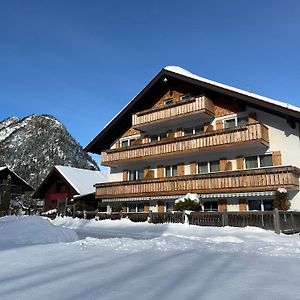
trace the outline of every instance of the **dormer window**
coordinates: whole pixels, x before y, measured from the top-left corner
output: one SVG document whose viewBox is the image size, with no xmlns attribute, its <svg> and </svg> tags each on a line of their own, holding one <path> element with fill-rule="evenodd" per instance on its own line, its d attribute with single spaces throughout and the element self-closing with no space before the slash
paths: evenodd
<svg viewBox="0 0 300 300">
<path fill-rule="evenodd" d="M 185 101 L 183 100 L 188 100 L 192 97 L 191 96 L 190 94 L 185 94 L 181 96 L 180 95 L 180 100 Z"/>
<path fill-rule="evenodd" d="M 165 106 L 166 105 L 171 105 L 173 103 L 173 99 L 171 98 L 164 101 Z"/>
</svg>

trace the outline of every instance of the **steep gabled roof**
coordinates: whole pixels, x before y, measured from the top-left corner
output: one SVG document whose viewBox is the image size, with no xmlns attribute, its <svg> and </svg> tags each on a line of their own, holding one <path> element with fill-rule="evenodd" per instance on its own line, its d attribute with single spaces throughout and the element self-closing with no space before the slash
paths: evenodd
<svg viewBox="0 0 300 300">
<path fill-rule="evenodd" d="M 47 187 L 49 179 L 50 179 L 53 173 L 57 172 L 74 190 L 79 195 L 92 193 L 95 191 L 94 184 L 99 183 L 106 182 L 107 180 L 106 176 L 100 171 L 89 170 L 77 168 L 66 166 L 55 166 L 44 180 L 40 185 L 35 192 L 32 197 L 35 198 L 40 196 L 43 191 Z"/>
<path fill-rule="evenodd" d="M 300 108 L 294 106 L 283 102 L 262 96 L 223 84 L 198 76 L 178 66 L 167 66 L 158 73 L 143 90 L 126 105 L 103 129 L 85 148 L 85 151 L 100 154 L 102 150 L 108 149 L 113 142 L 131 127 L 131 118 L 132 114 L 150 107 L 154 102 L 158 96 L 163 94 L 171 86 L 175 87 L 178 84 L 185 84 L 195 88 L 200 88 L 203 90 L 221 94 L 227 96 L 261 109 L 283 117 L 292 122 L 300 122 Z"/>
<path fill-rule="evenodd" d="M 7 173 L 11 175 L 17 182 L 25 187 L 25 190 L 30 191 L 34 191 L 34 188 L 27 182 L 17 174 L 8 167 L 6 166 L 2 166 L 4 167 L 0 167 L 0 173 Z"/>
</svg>

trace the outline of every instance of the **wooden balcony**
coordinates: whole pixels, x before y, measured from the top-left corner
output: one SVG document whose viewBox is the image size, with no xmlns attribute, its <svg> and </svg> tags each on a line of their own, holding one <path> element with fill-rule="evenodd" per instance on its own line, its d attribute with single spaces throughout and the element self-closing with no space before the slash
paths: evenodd
<svg viewBox="0 0 300 300">
<path fill-rule="evenodd" d="M 128 147 L 109 150 L 101 153 L 102 159 L 102 165 L 110 166 L 125 163 L 131 160 L 148 160 L 160 158 L 163 155 L 176 156 L 180 156 L 188 154 L 196 153 L 200 151 L 222 151 L 229 147 L 248 147 L 250 144 L 260 146 L 268 147 L 269 145 L 268 128 L 262 124 L 257 123 L 244 126 L 207 132 L 199 133 L 200 134 L 176 138 L 170 140 L 154 143 L 150 143 L 130 146 Z"/>
<path fill-rule="evenodd" d="M 153 108 L 146 110 L 133 114 L 132 119 L 132 124 L 134 128 L 142 130 L 148 130 L 152 127 L 158 124 L 165 126 L 170 126 L 183 121 L 187 118 L 190 122 L 194 118 L 198 120 L 209 121 L 214 117 L 214 113 L 215 109 L 212 101 L 204 96 L 198 97 L 191 97 L 190 99 L 176 102 L 172 104 L 159 107 Z"/>
<path fill-rule="evenodd" d="M 275 191 L 278 187 L 283 187 L 287 189 L 299 190 L 299 179 L 300 169 L 290 166 L 281 166 L 277 167 L 272 167 L 256 169 L 242 170 L 192 175 L 131 181 L 115 182 L 96 184 L 96 198 L 103 199 L 144 196 L 173 195 L 191 193 L 214 193 L 264 191 Z"/>
</svg>

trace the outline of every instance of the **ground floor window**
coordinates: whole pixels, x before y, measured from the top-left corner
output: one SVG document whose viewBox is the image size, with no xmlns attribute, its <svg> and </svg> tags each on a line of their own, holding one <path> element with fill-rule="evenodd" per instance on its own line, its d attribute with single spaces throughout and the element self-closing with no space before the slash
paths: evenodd
<svg viewBox="0 0 300 300">
<path fill-rule="evenodd" d="M 248 207 L 249 211 L 253 210 L 260 211 L 269 211 L 274 209 L 273 200 L 248 200 Z"/>
<path fill-rule="evenodd" d="M 174 202 L 166 202 L 166 212 L 172 212 L 174 209 Z"/>
<path fill-rule="evenodd" d="M 204 211 L 218 211 L 218 201 L 207 201 L 205 202 L 204 203 Z"/>
<path fill-rule="evenodd" d="M 129 203 L 128 206 L 128 212 L 144 212 L 144 204 L 142 203 Z"/>
</svg>

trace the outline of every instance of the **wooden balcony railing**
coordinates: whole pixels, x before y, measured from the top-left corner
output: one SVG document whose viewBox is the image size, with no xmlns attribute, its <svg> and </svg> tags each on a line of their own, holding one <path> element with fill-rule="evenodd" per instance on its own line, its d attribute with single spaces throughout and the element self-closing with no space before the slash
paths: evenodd
<svg viewBox="0 0 300 300">
<path fill-rule="evenodd" d="M 215 107 L 212 101 L 204 96 L 200 96 L 186 100 L 176 102 L 170 105 L 153 108 L 146 110 L 133 114 L 132 119 L 132 123 L 135 128 L 141 128 L 146 125 L 150 123 L 157 123 L 162 121 L 166 121 L 170 119 L 184 117 L 188 117 L 194 113 L 203 113 L 212 117 L 214 116 Z"/>
<path fill-rule="evenodd" d="M 259 145 L 269 146 L 268 128 L 262 124 L 257 123 L 239 127 L 217 130 L 209 132 L 205 132 L 193 135 L 182 137 L 174 138 L 171 140 L 163 141 L 155 143 L 151 143 L 129 146 L 129 147 L 107 150 L 101 153 L 102 160 L 102 164 L 108 166 L 125 162 L 133 159 L 136 160 L 147 160 L 164 155 L 175 155 L 179 156 L 184 154 L 201 151 L 210 151 L 214 149 L 223 149 L 226 147 L 236 147 L 239 145 L 245 147 L 246 145 L 255 143 Z"/>
<path fill-rule="evenodd" d="M 298 168 L 290 166 L 280 166 L 278 167 L 270 167 L 266 168 L 242 170 L 221 172 L 205 174 L 190 175 L 142 180 L 117 182 L 112 182 L 96 184 L 96 198 L 101 199 L 117 198 L 143 196 L 174 195 L 184 195 L 188 192 L 195 193 L 239 192 L 264 191 L 273 191 L 280 187 L 288 189 L 299 189 L 299 177 L 300 171 Z"/>
</svg>

